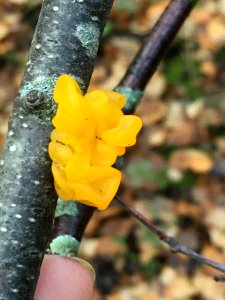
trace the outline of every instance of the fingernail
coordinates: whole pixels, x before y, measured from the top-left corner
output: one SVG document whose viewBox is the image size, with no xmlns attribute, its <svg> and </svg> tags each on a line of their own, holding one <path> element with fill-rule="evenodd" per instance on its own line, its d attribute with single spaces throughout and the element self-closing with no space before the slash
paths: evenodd
<svg viewBox="0 0 225 300">
<path fill-rule="evenodd" d="M 71 260 L 75 261 L 80 264 L 88 271 L 91 276 L 93 283 L 95 282 L 96 274 L 94 268 L 86 261 L 80 258 L 76 257 L 67 257 L 65 258 Z"/>
</svg>

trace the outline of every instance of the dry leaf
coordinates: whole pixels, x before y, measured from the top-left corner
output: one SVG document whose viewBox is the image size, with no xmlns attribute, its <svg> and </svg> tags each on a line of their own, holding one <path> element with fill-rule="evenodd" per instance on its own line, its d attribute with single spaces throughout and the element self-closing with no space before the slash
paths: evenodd
<svg viewBox="0 0 225 300">
<path fill-rule="evenodd" d="M 225 223 L 224 212 L 224 208 L 222 207 L 216 207 L 212 209 L 208 212 L 208 213 L 205 220 L 207 224 L 211 227 L 215 227 L 219 229 L 224 231 L 225 229 Z"/>
<path fill-rule="evenodd" d="M 180 274 L 179 276 L 176 275 L 170 283 L 169 285 L 165 286 L 164 293 L 164 294 L 167 298 L 165 299 L 175 299 L 188 298 L 196 294 L 196 289 L 193 285 L 191 281 Z"/>
<path fill-rule="evenodd" d="M 163 144 L 166 138 L 166 131 L 161 128 L 155 128 L 155 129 L 153 128 L 148 135 L 148 143 L 149 145 L 154 147 L 155 146 L 159 146 Z"/>
<path fill-rule="evenodd" d="M 208 139 L 208 132 L 207 128 L 203 127 L 200 127 L 197 123 L 197 119 L 195 123 L 191 120 L 186 119 L 178 126 L 174 128 L 167 130 L 167 144 L 172 145 L 179 145 L 181 146 L 188 145 L 205 141 Z"/>
<path fill-rule="evenodd" d="M 152 26 L 155 22 L 156 22 L 168 4 L 169 1 L 167 0 L 162 0 L 164 1 L 160 1 L 160 3 L 156 3 L 149 6 L 149 8 L 146 13 L 146 16 Z"/>
<path fill-rule="evenodd" d="M 197 100 L 192 103 L 188 103 L 185 107 L 185 112 L 187 116 L 191 119 L 196 119 L 202 110 L 204 106 L 203 100 L 201 99 L 199 99 Z"/>
<path fill-rule="evenodd" d="M 213 244 L 221 248 L 222 250 L 223 248 L 223 254 L 225 254 L 225 239 L 224 230 L 221 230 L 217 228 L 213 227 L 213 228 L 209 230 L 209 232 L 210 238 Z"/>
<path fill-rule="evenodd" d="M 145 95 L 150 98 L 160 98 L 164 91 L 165 91 L 166 87 L 166 81 L 163 75 L 160 71 L 156 71 L 156 72 L 153 76 L 151 80 L 148 84 L 145 90 Z"/>
<path fill-rule="evenodd" d="M 221 152 L 223 154 L 225 154 L 225 137 L 220 137 L 216 139 L 215 142 L 217 147 L 220 153 Z"/>
<path fill-rule="evenodd" d="M 172 167 L 168 168 L 167 175 L 170 180 L 170 181 L 174 182 L 178 182 L 182 180 L 183 176 L 183 175 L 182 171 L 175 168 L 170 168 Z"/>
<path fill-rule="evenodd" d="M 153 293 L 152 288 L 150 284 L 149 283 L 141 282 L 140 283 L 132 284 L 132 286 L 126 287 L 123 290 L 122 288 L 121 295 L 123 300 L 131 300 L 138 299 L 142 300 L 147 298 L 143 298 L 143 296 L 148 294 L 148 296 L 150 292 L 150 295 L 154 294 L 154 297 L 155 297 L 156 294 Z M 148 298 L 149 299 L 158 299 L 156 298 Z"/>
<path fill-rule="evenodd" d="M 192 13 L 190 17 L 196 25 L 203 25 L 205 24 L 209 21 L 210 15 L 204 8 L 200 7 L 199 8 L 195 8 Z"/>
<path fill-rule="evenodd" d="M 171 145 L 178 145 L 182 146 L 191 144 L 197 140 L 201 140 L 203 139 L 198 137 L 203 135 L 203 132 L 201 132 L 198 130 L 196 130 L 196 124 L 190 121 L 185 121 L 187 122 L 183 122 L 178 126 L 169 130 L 168 129 L 167 138 L 167 144 Z"/>
<path fill-rule="evenodd" d="M 4 22 L 0 22 L 0 40 L 1 40 L 7 36 L 10 31 L 10 26 Z"/>
<path fill-rule="evenodd" d="M 149 299 L 154 300 L 158 300 L 159 298 L 159 296 L 157 292 L 151 291 L 149 291 L 145 293 L 141 296 L 140 300 L 151 300 Z"/>
<path fill-rule="evenodd" d="M 124 299 L 121 294 L 121 291 L 120 291 L 118 292 L 117 292 L 113 294 L 107 296 L 106 300 L 124 300 Z M 102 297 L 100 298 L 96 300 L 98 300 L 102 299 Z M 95 300 L 94 298 L 93 300 Z"/>
<path fill-rule="evenodd" d="M 225 34 L 224 36 L 225 28 L 225 23 L 223 18 L 221 17 L 215 17 L 217 18 L 212 18 L 210 22 L 206 25 L 206 31 L 211 41 L 216 44 L 221 44 L 225 42 Z"/>
<path fill-rule="evenodd" d="M 180 102 L 174 102 L 176 101 L 169 103 L 169 107 L 165 122 L 165 126 L 168 128 L 172 128 L 180 126 L 183 122 L 184 118 L 184 108 L 182 103 Z"/>
<path fill-rule="evenodd" d="M 156 250 L 157 251 L 155 247 L 150 243 L 148 242 L 150 241 L 142 241 L 140 244 L 140 248 L 141 252 L 139 258 L 141 262 L 142 263 L 144 264 L 149 263 L 150 260 L 153 259 L 156 254 Z"/>
<path fill-rule="evenodd" d="M 225 263 L 225 258 L 223 253 L 214 246 L 212 245 L 208 245 L 204 247 L 201 253 L 202 255 L 219 263 L 224 265 Z M 204 265 L 200 268 L 207 274 L 211 276 L 213 276 L 218 275 L 218 271 L 214 269 L 209 266 L 205 265 Z"/>
<path fill-rule="evenodd" d="M 82 240 L 82 243 L 80 244 L 79 251 L 79 257 L 83 258 L 87 260 L 91 259 L 92 258 L 99 253 L 97 253 L 97 248 L 99 243 L 99 239 L 97 238 L 85 238 L 85 236 Z"/>
<path fill-rule="evenodd" d="M 196 276 L 193 279 L 193 284 L 196 288 L 199 294 L 199 298 L 197 299 L 212 300 L 224 300 L 225 298 L 225 287 L 224 283 L 219 283 L 214 281 L 211 277 L 212 276 L 207 276 L 198 272 Z M 217 273 L 218 275 L 218 270 Z"/>
<path fill-rule="evenodd" d="M 217 67 L 215 63 L 214 64 L 211 60 L 207 60 L 203 62 L 201 66 L 201 72 L 205 75 L 210 76 L 208 77 L 213 77 L 215 76 L 217 71 Z"/>
<path fill-rule="evenodd" d="M 125 243 L 121 243 L 117 241 L 111 236 L 110 236 L 105 235 L 100 238 L 99 239 L 96 251 L 97 251 L 98 255 L 107 256 L 114 256 L 118 255 L 123 254 L 126 252 L 126 245 Z M 119 236 L 119 233 L 118 234 Z"/>
<path fill-rule="evenodd" d="M 203 152 L 203 151 L 192 149 L 183 149 L 185 150 L 180 150 L 176 151 L 171 155 L 170 160 L 170 165 L 178 169 L 185 170 L 190 170 L 197 173 L 205 173 L 211 170 L 212 166 L 213 166 L 213 162 L 209 155 Z"/>
<path fill-rule="evenodd" d="M 159 121 L 166 116 L 167 112 L 167 105 L 164 103 L 160 101 L 149 101 L 149 98 L 145 97 L 144 97 L 139 106 L 138 105 L 137 114 L 141 116 L 143 123 L 144 126 L 148 126 L 154 124 Z"/>
<path fill-rule="evenodd" d="M 201 212 L 201 207 L 198 205 L 190 204 L 190 203 L 183 200 L 184 201 L 179 201 L 176 205 L 176 214 L 179 215 L 186 215 L 191 216 L 195 218 L 197 218 L 201 217 L 202 211 Z"/>
</svg>

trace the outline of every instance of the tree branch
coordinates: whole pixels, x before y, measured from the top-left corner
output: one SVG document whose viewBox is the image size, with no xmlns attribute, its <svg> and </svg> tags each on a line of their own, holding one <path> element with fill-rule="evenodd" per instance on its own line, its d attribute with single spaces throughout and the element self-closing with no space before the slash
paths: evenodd
<svg viewBox="0 0 225 300">
<path fill-rule="evenodd" d="M 77 202 L 73 200 L 68 201 L 64 201 L 59 198 L 57 204 L 55 215 L 55 219 L 52 234 L 50 240 L 51 242 L 49 246 L 51 253 L 57 254 L 65 256 L 69 256 L 73 257 L 77 255 L 82 237 L 88 223 L 93 215 L 95 208 L 90 206 L 87 206 L 81 203 Z"/>
<path fill-rule="evenodd" d="M 166 51 L 171 44 L 189 14 L 198 0 L 171 0 L 169 4 L 164 11 L 155 25 L 146 38 L 146 41 L 131 64 L 123 78 L 116 89 L 119 92 L 123 93 L 128 99 L 124 112 L 128 114 L 133 113 L 142 96 L 144 89 L 151 78 L 154 74 Z"/>
<path fill-rule="evenodd" d="M 126 106 L 125 113 L 132 113 L 137 105 L 148 82 L 154 73 L 166 50 L 171 43 L 177 33 L 193 7 L 197 1 L 176 0 L 172 0 L 149 35 L 146 42 L 129 68 L 116 90 L 123 93 L 127 96 L 128 102 Z M 87 208 L 82 206 L 82 204 L 74 204 L 74 200 L 70 202 L 72 207 L 78 209 L 73 215 L 70 210 L 64 208 L 62 202 L 59 206 L 54 229 L 53 236 L 53 242 L 62 236 L 69 235 L 80 241 L 87 224 L 95 210 L 92 208 L 86 212 Z M 225 266 L 207 258 L 182 245 L 176 240 L 168 235 L 137 211 L 133 208 L 129 206 L 116 196 L 115 199 L 118 202 L 132 215 L 153 232 L 163 241 L 167 244 L 174 253 L 181 253 L 213 268 L 225 273 Z M 74 249 L 70 249 L 68 254 L 64 253 L 62 242 L 58 248 L 58 253 L 66 255 L 76 255 L 79 245 Z M 217 275 L 214 280 L 225 282 L 225 275 Z"/>
<path fill-rule="evenodd" d="M 37 281 L 42 260 L 50 234 L 57 197 L 53 187 L 51 168 L 51 163 L 47 153 L 47 149 L 52 128 L 51 121 L 55 111 L 55 106 L 52 99 L 52 91 L 56 80 L 60 74 L 65 73 L 70 74 L 76 78 L 85 92 L 87 88 L 92 72 L 101 34 L 108 16 L 113 0 L 92 0 L 78 1 L 56 0 L 44 0 L 40 16 L 31 47 L 24 78 L 14 107 L 9 126 L 9 131 L 1 164 L 0 176 L 1 180 L 0 193 L 0 300 L 19 299 L 33 299 L 34 289 Z M 88 211 L 93 209 L 82 206 Z"/>
<path fill-rule="evenodd" d="M 123 79 L 115 89 L 125 95 L 127 99 L 126 105 L 124 109 L 124 113 L 127 114 L 133 113 L 142 96 L 149 79 L 152 75 L 160 62 L 165 51 L 169 46 L 193 7 L 197 0 L 172 0 L 165 10 L 148 36 L 146 42 L 128 69 Z M 61 202 L 59 203 L 56 215 L 56 220 L 52 237 L 53 240 L 50 247 L 53 252 L 63 255 L 65 255 L 68 248 L 68 243 L 65 243 L 63 236 L 68 234 L 74 238 L 80 241 L 80 236 L 76 236 L 78 232 L 84 232 L 86 226 L 88 222 L 86 216 L 82 211 L 82 206 L 79 206 L 79 210 L 76 210 L 76 205 L 71 200 L 70 207 L 73 208 L 69 210 Z M 76 247 L 72 247 L 69 253 L 72 256 L 76 255 L 78 250 L 79 244 L 76 244 Z M 95 209 L 91 208 L 90 207 L 90 212 L 88 215 L 90 219 Z M 76 212 L 72 214 L 71 213 L 75 208 Z"/>
<path fill-rule="evenodd" d="M 185 246 L 184 246 L 177 241 L 177 240 L 172 237 L 168 235 L 157 226 L 139 212 L 132 207 L 125 203 L 123 200 L 116 196 L 115 200 L 121 205 L 133 216 L 154 233 L 163 241 L 167 244 L 174 253 L 181 253 L 196 260 L 201 263 L 209 266 L 224 273 L 225 273 L 225 266 L 218 263 L 199 254 Z M 224 280 L 224 275 L 220 275 L 215 277 L 216 281 L 220 281 Z"/>
</svg>

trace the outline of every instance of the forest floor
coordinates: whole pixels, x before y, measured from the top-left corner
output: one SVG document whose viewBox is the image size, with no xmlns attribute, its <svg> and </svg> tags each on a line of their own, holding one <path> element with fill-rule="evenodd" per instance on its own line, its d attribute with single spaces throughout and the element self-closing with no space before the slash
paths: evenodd
<svg viewBox="0 0 225 300">
<path fill-rule="evenodd" d="M 152 220 L 168 233 L 190 248 L 225 265 L 225 138 L 224 134 L 225 126 L 225 2 L 221 0 L 201 0 L 189 17 L 148 86 L 136 112 L 142 118 L 144 126 L 136 146 L 129 150 L 124 160 L 123 176 L 120 197 Z M 94 300 L 215 300 L 225 300 L 225 284 L 215 282 L 213 278 L 218 272 L 181 255 L 175 255 L 153 234 L 122 209 L 117 203 L 113 203 L 106 211 L 96 213 L 88 225 L 80 250 L 80 256 L 91 262 L 95 267 L 97 274 Z M 146 35 L 169 1 L 137 0 L 116 0 L 103 36 L 90 88 L 113 89 L 118 83 L 143 42 Z M 40 9 L 41 0 L 0 0 L 0 152 L 7 130 L 8 119 L 19 87 L 26 62 L 29 48 Z"/>
</svg>

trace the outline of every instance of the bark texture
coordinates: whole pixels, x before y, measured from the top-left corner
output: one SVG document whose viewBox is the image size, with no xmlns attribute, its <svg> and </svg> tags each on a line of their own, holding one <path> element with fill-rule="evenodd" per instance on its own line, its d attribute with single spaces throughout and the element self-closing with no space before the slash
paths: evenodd
<svg viewBox="0 0 225 300">
<path fill-rule="evenodd" d="M 44 0 L 31 48 L 29 58 L 20 91 L 16 100 L 11 118 L 7 140 L 5 145 L 3 157 L 0 163 L 0 276 L 0 300 L 25 299 L 33 299 L 34 291 L 38 277 L 41 263 L 51 231 L 57 196 L 54 190 L 51 172 L 51 164 L 47 150 L 51 129 L 51 119 L 55 111 L 55 106 L 52 100 L 52 91 L 56 80 L 59 75 L 65 73 L 72 75 L 77 79 L 84 91 L 87 89 L 92 72 L 101 34 L 108 16 L 109 11 L 112 5 L 113 0 Z"/>
</svg>

